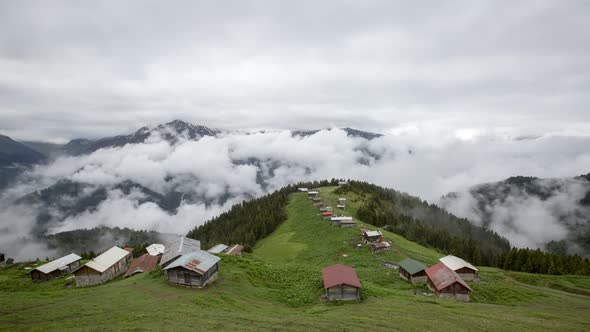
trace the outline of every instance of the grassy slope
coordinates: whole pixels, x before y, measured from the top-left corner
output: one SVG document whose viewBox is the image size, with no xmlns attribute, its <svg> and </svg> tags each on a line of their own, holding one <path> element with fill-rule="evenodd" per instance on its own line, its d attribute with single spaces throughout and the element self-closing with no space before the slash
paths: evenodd
<svg viewBox="0 0 590 332">
<path fill-rule="evenodd" d="M 443 255 L 385 231 L 385 237 L 393 242 L 395 251 L 373 255 L 367 248 L 359 250 L 354 247 L 360 237 L 358 228 L 342 229 L 331 227 L 328 221 L 323 221 L 304 194 L 294 194 L 289 205 L 289 219 L 270 236 L 257 244 L 253 254 L 248 258 L 222 257 L 219 281 L 203 290 L 191 290 L 168 285 L 164 277 L 145 274 L 95 287 L 79 289 L 64 287 L 64 279 L 40 284 L 31 284 L 22 268 L 0 268 L 0 330 L 55 330 L 60 329 L 111 330 L 214 329 L 253 330 L 262 329 L 299 330 L 322 329 L 326 330 L 359 329 L 388 330 L 446 329 L 467 330 L 479 329 L 498 330 L 590 330 L 590 298 L 540 286 L 564 285 L 582 292 L 590 290 L 590 278 L 578 277 L 533 276 L 488 268 L 481 269 L 482 282 L 471 284 L 475 290 L 472 303 L 460 303 L 448 300 L 414 295 L 415 287 L 400 280 L 395 272 L 381 267 L 383 261 L 397 261 L 404 257 L 411 257 L 432 264 Z M 322 268 L 337 262 L 355 266 L 363 283 L 363 301 L 359 303 L 333 304 L 318 302 L 322 292 L 320 272 Z M 356 205 L 361 199 L 350 194 L 347 214 L 354 214 Z M 336 196 L 325 189 L 321 194 L 335 206 Z"/>
</svg>

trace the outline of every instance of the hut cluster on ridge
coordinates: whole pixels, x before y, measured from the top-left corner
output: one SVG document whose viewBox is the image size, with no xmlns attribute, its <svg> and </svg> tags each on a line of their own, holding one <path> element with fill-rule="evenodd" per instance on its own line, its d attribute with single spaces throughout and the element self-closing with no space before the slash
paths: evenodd
<svg viewBox="0 0 590 332">
<path fill-rule="evenodd" d="M 426 284 L 431 291 L 437 296 L 457 299 L 463 301 L 469 301 L 469 297 L 472 290 L 466 281 L 478 281 L 478 268 L 458 257 L 450 255 L 440 259 L 438 263 L 428 268 L 423 263 L 407 258 L 396 264 L 389 264 L 398 268 L 400 277 L 414 284 Z M 324 285 L 326 291 L 325 298 L 329 300 L 354 300 L 359 298 L 361 284 L 353 267 L 336 264 L 323 270 Z M 334 215 L 332 207 L 325 205 L 320 196 L 320 189 L 299 188 L 299 192 L 306 192 L 313 205 L 319 209 L 321 218 L 331 220 L 333 226 L 348 227 L 354 227 L 358 223 L 351 217 L 342 215 L 338 216 Z M 385 240 L 381 231 L 362 228 L 362 240 L 357 246 L 361 249 L 364 243 L 369 246 L 371 252 L 376 253 L 391 250 L 392 244 Z M 337 208 L 346 209 L 347 198 L 339 197 Z"/>
</svg>

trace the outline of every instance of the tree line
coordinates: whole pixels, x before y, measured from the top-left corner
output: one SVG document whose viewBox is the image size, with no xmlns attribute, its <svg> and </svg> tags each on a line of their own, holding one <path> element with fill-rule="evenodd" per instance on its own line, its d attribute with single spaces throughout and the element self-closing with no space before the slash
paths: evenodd
<svg viewBox="0 0 590 332">
<path fill-rule="evenodd" d="M 269 235 L 283 222 L 287 219 L 287 208 L 289 194 L 296 192 L 301 187 L 312 188 L 324 186 L 337 185 L 338 179 L 300 183 L 286 186 L 279 190 L 256 199 L 248 201 L 244 201 L 240 204 L 235 205 L 228 211 L 223 213 L 188 232 L 187 237 L 199 240 L 203 248 L 208 248 L 216 244 L 221 243 L 229 245 L 237 243 L 244 245 L 246 251 L 250 251 L 257 241 Z"/>
<path fill-rule="evenodd" d="M 539 250 L 512 248 L 508 240 L 494 232 L 472 224 L 466 218 L 459 218 L 436 206 L 409 195 L 364 182 L 354 181 L 349 181 L 347 185 L 340 187 L 337 192 L 341 194 L 351 191 L 366 198 L 365 204 L 357 210 L 357 217 L 363 221 L 396 233 L 412 241 L 435 249 L 442 252 L 459 256 L 477 265 L 497 267 L 507 270 L 535 273 L 554 274 L 590 274 L 590 261 L 577 255 L 556 254 L 544 252 Z"/>
</svg>

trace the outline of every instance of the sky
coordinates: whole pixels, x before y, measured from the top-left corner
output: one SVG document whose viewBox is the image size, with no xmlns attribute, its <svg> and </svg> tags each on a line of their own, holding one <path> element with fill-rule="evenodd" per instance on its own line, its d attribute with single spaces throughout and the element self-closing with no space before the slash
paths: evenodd
<svg viewBox="0 0 590 332">
<path fill-rule="evenodd" d="M 482 132 L 514 137 L 549 134 L 586 137 L 590 132 L 590 19 L 590 2 L 586 1 L 320 1 L 92 1 L 42 1 L 0 1 L 0 133 L 17 139 L 62 142 L 79 137 L 99 137 L 132 132 L 144 125 L 154 125 L 178 118 L 198 124 L 225 129 L 294 129 L 345 126 L 385 133 L 397 133 L 415 128 L 432 133 L 450 133 L 467 138 Z"/>
</svg>

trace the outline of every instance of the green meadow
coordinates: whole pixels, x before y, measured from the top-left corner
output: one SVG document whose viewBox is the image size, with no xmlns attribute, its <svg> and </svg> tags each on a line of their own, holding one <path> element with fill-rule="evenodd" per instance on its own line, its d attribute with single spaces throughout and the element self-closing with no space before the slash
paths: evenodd
<svg viewBox="0 0 590 332">
<path fill-rule="evenodd" d="M 385 268 L 383 262 L 397 262 L 407 256 L 431 265 L 444 255 L 384 230 L 384 237 L 392 243 L 392 251 L 374 254 L 366 247 L 358 248 L 361 227 L 375 228 L 360 222 L 357 228 L 337 228 L 321 218 L 305 193 L 292 194 L 288 208 L 288 219 L 271 235 L 257 243 L 252 253 L 243 258 L 222 256 L 219 280 L 204 289 L 189 289 L 169 285 L 159 270 L 125 279 L 117 279 L 100 286 L 81 288 L 72 287 L 71 282 L 63 278 L 44 283 L 31 283 L 23 264 L 0 268 L 0 330 L 15 331 L 28 330 L 37 331 L 60 330 L 110 331 L 121 330 L 141 331 L 150 330 L 319 330 L 350 331 L 361 330 L 382 331 L 447 330 L 540 331 L 549 330 L 590 331 L 590 278 L 578 276 L 550 276 L 511 272 L 493 268 L 480 268 L 481 283 L 469 283 L 474 290 L 469 304 L 425 295 L 426 288 L 409 284 L 399 277 L 396 270 Z M 350 303 L 328 303 L 319 301 L 323 292 L 321 269 L 335 263 L 354 266 L 363 285 L 361 301 Z M 364 198 L 350 193 L 346 211 L 341 213 L 353 216 Z M 323 187 L 321 195 L 327 204 L 336 207 L 335 187 Z"/>
</svg>

